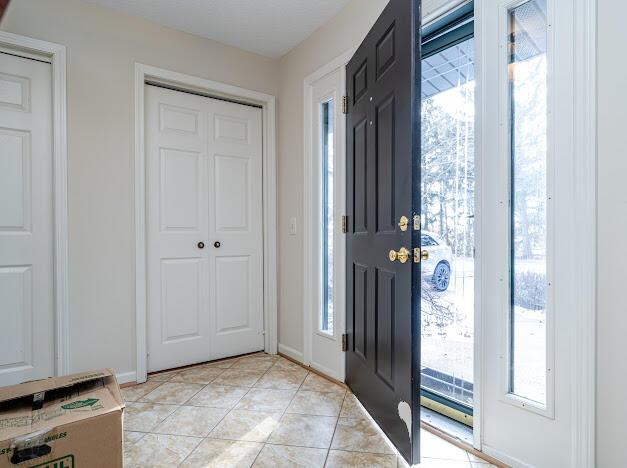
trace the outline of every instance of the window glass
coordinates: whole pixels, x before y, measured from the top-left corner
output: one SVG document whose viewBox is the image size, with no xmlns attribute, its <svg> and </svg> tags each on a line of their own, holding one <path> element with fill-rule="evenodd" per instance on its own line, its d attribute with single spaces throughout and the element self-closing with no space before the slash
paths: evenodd
<svg viewBox="0 0 627 468">
<path fill-rule="evenodd" d="M 321 130 L 320 141 L 322 168 L 322 230 L 321 234 L 322 244 L 322 295 L 322 309 L 320 315 L 320 331 L 333 335 L 334 320 L 334 275 L 333 266 L 334 208 L 333 204 L 334 196 L 333 192 L 334 186 L 334 104 L 332 99 L 321 104 L 320 108 Z"/>
<path fill-rule="evenodd" d="M 546 0 L 530 0 L 508 11 L 509 61 L 508 65 L 510 109 L 511 205 L 511 255 L 510 360 L 510 392 L 542 404 L 546 403 L 546 340 L 547 290 L 546 246 L 547 226 L 547 29 Z"/>
<path fill-rule="evenodd" d="M 475 181 L 474 132 L 475 119 L 474 104 L 474 38 L 469 38 L 427 56 L 422 61 L 422 151 L 421 155 L 422 235 L 422 248 L 429 253 L 429 259 L 421 262 L 421 328 L 422 342 L 421 383 L 422 389 L 450 401 L 471 407 L 473 402 L 474 281 L 474 215 Z"/>
</svg>

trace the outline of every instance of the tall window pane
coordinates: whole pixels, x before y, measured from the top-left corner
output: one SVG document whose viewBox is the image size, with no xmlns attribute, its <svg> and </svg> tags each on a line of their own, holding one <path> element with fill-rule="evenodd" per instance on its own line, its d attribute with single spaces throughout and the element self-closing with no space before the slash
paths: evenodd
<svg viewBox="0 0 627 468">
<path fill-rule="evenodd" d="M 421 244 L 423 249 L 429 252 L 429 259 L 421 263 L 421 337 L 421 386 L 429 395 L 450 400 L 469 408 L 473 405 L 474 277 L 474 225 L 475 175 L 474 134 L 475 116 L 474 39 L 470 38 L 423 58 L 422 63 L 422 140 L 421 166 L 422 222 Z"/>
<path fill-rule="evenodd" d="M 546 243 L 547 229 L 547 29 L 546 0 L 531 0 L 508 11 L 509 62 L 511 172 L 511 275 L 510 279 L 511 291 L 511 334 L 510 392 L 542 404 L 546 404 L 546 340 L 547 292 Z"/>
<path fill-rule="evenodd" d="M 321 235 L 322 243 L 322 275 L 323 293 L 320 326 L 322 332 L 333 334 L 334 316 L 334 279 L 333 264 L 334 208 L 333 204 L 334 196 L 333 190 L 334 186 L 334 102 L 331 100 L 321 104 L 321 143 L 320 147 L 322 152 L 321 159 L 323 165 L 322 170 L 322 231 Z"/>
</svg>

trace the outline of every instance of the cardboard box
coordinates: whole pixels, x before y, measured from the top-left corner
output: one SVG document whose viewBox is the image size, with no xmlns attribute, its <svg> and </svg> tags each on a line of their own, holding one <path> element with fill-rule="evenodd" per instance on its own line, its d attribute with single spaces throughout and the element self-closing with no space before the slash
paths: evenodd
<svg viewBox="0 0 627 468">
<path fill-rule="evenodd" d="M 123 466 L 122 429 L 124 402 L 112 370 L 105 370 L 89 372 L 28 382 L 10 387 L 0 388 L 0 467 L 57 468 L 92 468 L 99 467 L 114 468 Z"/>
</svg>

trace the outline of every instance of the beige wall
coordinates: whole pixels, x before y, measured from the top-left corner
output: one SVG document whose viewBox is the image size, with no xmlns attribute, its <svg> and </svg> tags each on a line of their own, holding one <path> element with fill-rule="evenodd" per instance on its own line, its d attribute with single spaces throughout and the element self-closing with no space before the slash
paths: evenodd
<svg viewBox="0 0 627 468">
<path fill-rule="evenodd" d="M 309 75 L 341 54 L 359 45 L 389 0 L 353 0 L 335 17 L 315 32 L 306 40 L 282 58 L 280 64 L 279 115 L 279 134 L 278 138 L 279 160 L 278 176 L 279 184 L 279 328 L 279 342 L 284 351 L 303 353 L 303 244 L 302 219 L 304 198 L 303 130 L 304 98 L 303 93 L 304 79 Z M 293 236 L 289 234 L 290 218 L 297 218 L 297 233 Z"/>
<path fill-rule="evenodd" d="M 627 243 L 625 239 L 627 230 L 627 193 L 625 182 L 627 170 L 627 68 L 624 62 L 624 54 L 627 41 L 627 29 L 624 22 L 627 17 L 627 2 L 598 0 L 598 182 L 598 242 L 597 373 L 597 467 L 602 468 L 622 468 L 627 466 L 627 451 L 625 447 L 627 412 L 627 296 L 624 291 L 627 278 Z"/>
<path fill-rule="evenodd" d="M 70 301 L 71 370 L 78 371 L 101 367 L 113 367 L 119 373 L 135 372 L 134 282 L 134 135 L 134 100 L 133 91 L 134 63 L 139 62 L 277 95 L 278 62 L 128 16 L 73 0 L 13 0 L 0 26 L 2 30 L 62 44 L 67 47 L 68 94 Z"/>
</svg>

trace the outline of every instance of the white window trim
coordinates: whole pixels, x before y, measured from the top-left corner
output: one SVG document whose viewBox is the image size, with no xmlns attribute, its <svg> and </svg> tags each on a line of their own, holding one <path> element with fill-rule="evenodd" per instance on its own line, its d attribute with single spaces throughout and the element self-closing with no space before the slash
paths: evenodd
<svg viewBox="0 0 627 468">
<path fill-rule="evenodd" d="M 501 346 L 503 357 L 501 375 L 502 401 L 552 419 L 555 415 L 554 407 L 555 397 L 555 303 L 554 285 L 555 281 L 555 250 L 556 212 L 554 203 L 556 184 L 555 176 L 556 136 L 559 124 L 556 120 L 556 89 L 554 80 L 556 67 L 554 48 L 555 43 L 553 21 L 555 14 L 554 0 L 547 0 L 547 92 L 548 96 L 547 109 L 547 163 L 546 186 L 547 197 L 546 214 L 546 264 L 547 284 L 546 325 L 545 333 L 546 345 L 546 405 L 534 401 L 517 394 L 510 392 L 510 381 L 512 357 L 511 342 L 512 313 L 510 279 L 513 267 L 510 256 L 511 248 L 511 234 L 508 229 L 507 240 L 503 249 L 498 250 L 501 261 L 500 281 L 501 315 L 504 319 L 501 324 L 503 340 Z M 499 153 L 504 163 L 499 169 L 499 178 L 508 182 L 502 185 L 499 226 L 509 226 L 513 208 L 511 204 L 511 179 L 512 175 L 511 158 L 511 103 L 510 82 L 508 74 L 508 56 L 509 12 L 514 8 L 530 0 L 515 0 L 499 4 L 499 85 L 498 89 L 500 113 L 499 118 Z"/>
<path fill-rule="evenodd" d="M 570 278 L 574 286 L 571 312 L 575 325 L 572 338 L 575 351 L 570 358 L 571 367 L 578 371 L 573 374 L 571 412 L 571 460 L 575 468 L 595 466 L 596 332 L 596 235 L 597 113 L 597 80 L 596 76 L 597 46 L 596 32 L 597 0 L 574 0 L 574 39 L 572 60 L 574 64 L 573 120 L 574 134 L 572 163 L 573 173 L 572 185 L 576 187 L 571 202 L 577 208 L 567 224 L 573 227 L 570 244 L 580 246 L 576 260 L 577 268 L 571 269 Z M 482 438 L 483 401 L 486 385 L 486 351 L 489 324 L 483 319 L 484 295 L 491 294 L 491 287 L 485 283 L 487 258 L 493 253 L 487 248 L 491 226 L 487 225 L 484 214 L 491 204 L 481 195 L 487 191 L 489 163 L 484 150 L 495 140 L 485 124 L 488 114 L 485 97 L 490 91 L 486 85 L 489 81 L 484 59 L 491 37 L 487 37 L 484 11 L 491 6 L 493 0 L 475 0 L 476 126 L 475 155 L 477 155 L 476 226 L 475 337 L 474 349 L 475 359 L 474 447 L 509 463 L 519 463 L 496 448 L 485 445 Z"/>
<path fill-rule="evenodd" d="M 303 364 L 314 367 L 332 377 L 343 382 L 345 375 L 345 363 L 342 362 L 340 375 L 334 375 L 334 372 L 312 363 L 312 326 L 314 315 L 318 317 L 321 292 L 319 264 L 317 260 L 319 254 L 319 239 L 317 219 L 315 215 L 319 210 L 320 201 L 314 189 L 321 183 L 320 172 L 321 162 L 318 155 L 313 152 L 314 141 L 312 115 L 313 87 L 315 82 L 328 74 L 341 68 L 343 89 L 337 90 L 336 106 L 341 106 L 341 97 L 345 94 L 346 82 L 346 65 L 356 50 L 351 49 L 304 79 L 304 203 L 303 230 L 304 236 L 303 269 L 305 290 L 303 296 L 303 338 L 304 345 Z M 345 236 L 341 236 L 341 244 L 333 246 L 336 262 L 334 284 L 334 336 L 317 330 L 318 335 L 333 341 L 345 333 L 346 320 L 345 309 L 346 280 L 345 261 Z M 339 193 L 334 194 L 335 199 L 341 201 L 335 208 L 335 213 L 345 214 L 346 183 L 345 178 L 346 174 L 345 169 L 346 165 L 345 118 L 334 123 L 339 131 L 336 139 L 336 181 L 335 188 L 340 187 Z"/>
<path fill-rule="evenodd" d="M 136 63 L 134 83 L 135 89 L 135 244 L 136 342 L 136 380 L 139 384 L 147 380 L 147 331 L 146 327 L 147 303 L 146 213 L 145 134 L 144 112 L 145 108 L 145 87 L 147 81 L 172 86 L 179 89 L 193 91 L 246 103 L 258 105 L 262 107 L 263 136 L 263 242 L 264 336 L 264 350 L 270 354 L 277 354 L 277 178 L 276 139 L 276 97 L 271 95 L 147 65 Z"/>
<path fill-rule="evenodd" d="M 54 332 L 55 342 L 55 375 L 64 375 L 70 372 L 69 291 L 68 224 L 67 183 L 67 127 L 66 50 L 65 46 L 58 44 L 0 31 L 0 50 L 20 56 L 42 60 L 49 62 L 52 68 L 52 101 L 53 153 L 53 210 L 54 282 L 55 328 Z"/>
</svg>

